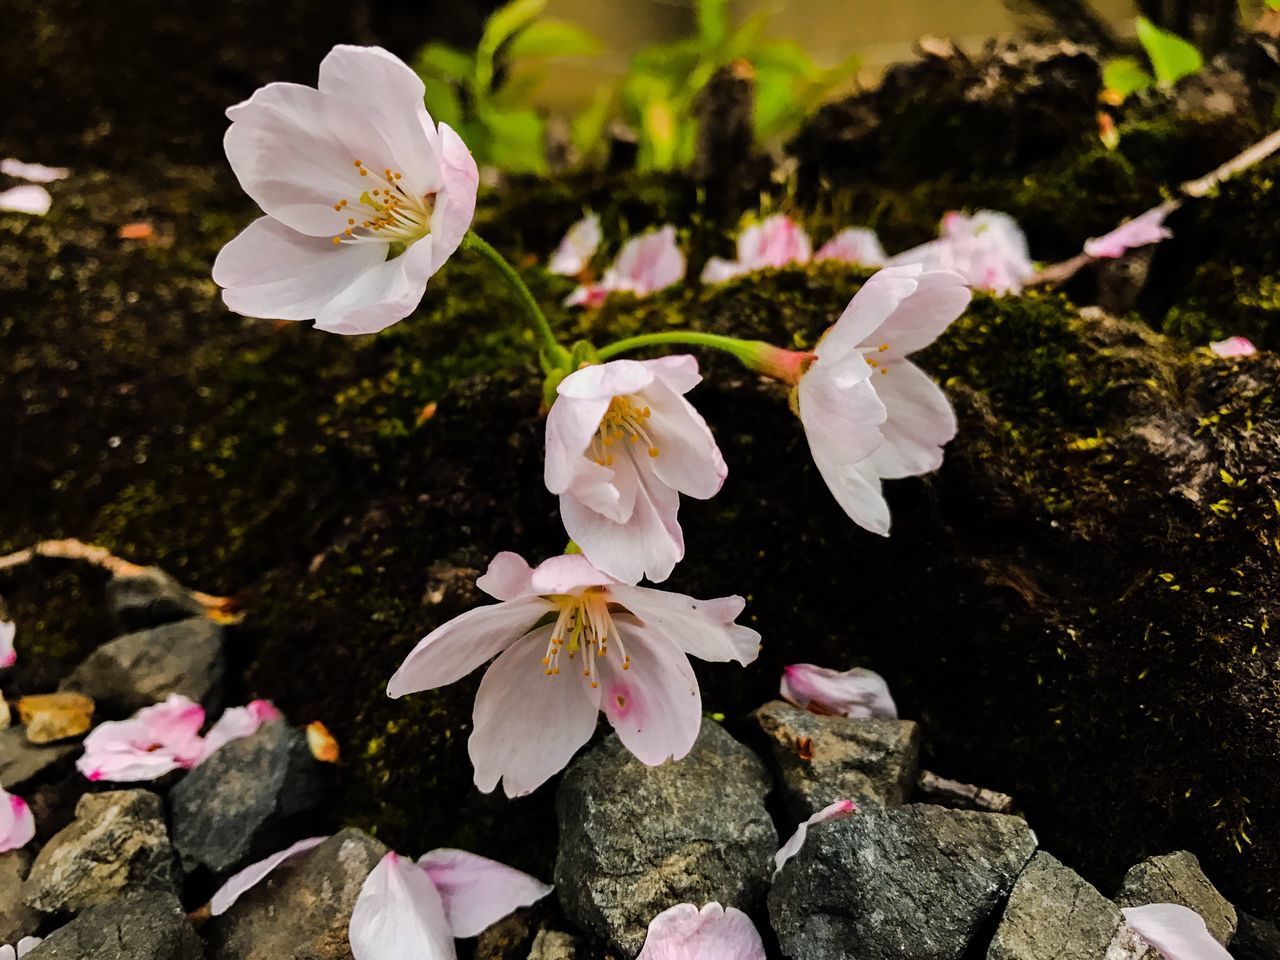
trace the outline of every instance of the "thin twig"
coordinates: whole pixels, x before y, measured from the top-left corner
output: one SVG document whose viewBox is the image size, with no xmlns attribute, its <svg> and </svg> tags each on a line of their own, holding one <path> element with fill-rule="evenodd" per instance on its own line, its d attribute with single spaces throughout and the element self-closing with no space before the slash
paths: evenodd
<svg viewBox="0 0 1280 960">
<path fill-rule="evenodd" d="M 1012 797 L 999 792 L 944 778 L 928 770 L 923 770 L 918 773 L 917 786 L 922 794 L 964 808 L 994 813 L 1011 814 L 1016 811 L 1016 804 Z"/>
</svg>

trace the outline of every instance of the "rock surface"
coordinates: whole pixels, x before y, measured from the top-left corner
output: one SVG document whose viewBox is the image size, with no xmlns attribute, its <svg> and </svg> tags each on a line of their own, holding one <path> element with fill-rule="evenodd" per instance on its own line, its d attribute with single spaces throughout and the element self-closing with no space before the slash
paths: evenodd
<svg viewBox="0 0 1280 960">
<path fill-rule="evenodd" d="M 539 931 L 529 952 L 527 960 L 576 960 L 580 952 L 580 944 L 576 937 L 563 932 L 544 929 Z"/>
<path fill-rule="evenodd" d="M 142 789 L 85 795 L 78 802 L 75 821 L 52 838 L 35 859 L 24 889 L 27 906 L 46 914 L 76 913 L 89 907 L 114 902 L 124 895 L 143 892 L 152 895 L 175 893 L 176 865 L 164 818 L 163 806 L 159 797 Z"/>
<path fill-rule="evenodd" d="M 1147 954 L 1147 948 L 1126 925 L 1121 910 L 1078 875 L 1046 852 L 1036 853 L 1017 879 L 986 956 L 991 960 L 1137 960 Z"/>
<path fill-rule="evenodd" d="M 873 802 L 885 805 L 899 805 L 909 798 L 915 780 L 920 748 L 920 729 L 914 721 L 879 719 L 860 719 L 815 714 L 781 701 L 773 701 L 759 708 L 752 716 L 768 742 L 770 759 L 782 785 L 782 795 L 790 814 L 798 823 L 837 799 L 849 798 L 861 803 Z"/>
<path fill-rule="evenodd" d="M 36 932 L 40 917 L 24 905 L 22 895 L 22 887 L 31 865 L 31 855 L 21 850 L 0 854 L 0 943 L 15 943 L 24 936 L 30 935 Z"/>
<path fill-rule="evenodd" d="M 34 745 L 28 742 L 24 731 L 16 726 L 0 731 L 0 782 L 8 791 L 20 791 L 33 781 L 51 778 L 71 767 L 74 756 L 80 752 L 77 743 L 62 743 L 46 745 Z"/>
<path fill-rule="evenodd" d="M 171 893 L 152 893 L 134 896 L 90 909 L 54 933 L 26 956 L 31 960 L 203 960 L 203 946 L 176 897 Z"/>
<path fill-rule="evenodd" d="M 214 960 L 280 960 L 286 956 L 298 960 L 353 960 L 347 935 L 351 913 L 365 878 L 387 851 L 382 844 L 358 830 L 343 830 L 299 860 L 281 867 L 240 899 L 226 914 L 211 921 L 205 929 Z"/>
<path fill-rule="evenodd" d="M 216 712 L 221 703 L 224 662 L 222 629 L 208 620 L 193 618 L 124 635 L 105 644 L 86 658 L 61 684 L 61 688 L 90 695 L 105 712 L 126 715 L 163 700 L 171 693 L 182 694 Z"/>
<path fill-rule="evenodd" d="M 81 737 L 91 729 L 95 705 L 92 699 L 81 694 L 64 692 L 23 697 L 17 701 L 16 706 L 28 743 L 42 745 Z"/>
<path fill-rule="evenodd" d="M 1230 949 L 1233 960 L 1280 960 L 1280 933 L 1275 924 L 1252 916 L 1246 913 L 1238 913 L 1238 927 Z"/>
<path fill-rule="evenodd" d="M 1171 854 L 1149 858 L 1133 866 L 1126 874 L 1115 901 L 1122 907 L 1136 907 L 1151 903 L 1176 903 L 1192 909 L 1203 918 L 1209 931 L 1220 944 L 1229 945 L 1237 927 L 1237 914 L 1235 909 L 1218 891 L 1204 873 L 1196 856 L 1188 851 L 1178 851 Z"/>
<path fill-rule="evenodd" d="M 116 574 L 108 582 L 105 589 L 109 610 L 123 631 L 136 631 L 203 615 L 204 609 L 198 600 L 174 578 L 159 568 L 147 567 L 130 574 Z"/>
<path fill-rule="evenodd" d="M 990 921 L 1036 848 L 1036 837 L 1020 818 L 915 804 L 891 808 L 867 807 L 854 816 L 812 828 L 802 849 L 783 867 L 769 895 L 769 914 L 784 956 L 799 960 L 960 960 L 977 932 Z"/>
<path fill-rule="evenodd" d="M 571 764 L 555 798 L 561 839 L 554 875 L 556 888 L 566 915 L 580 927 L 614 946 L 625 957 L 632 958 L 642 946 L 649 921 L 668 906 L 687 901 L 700 904 L 713 900 L 749 911 L 759 904 L 766 890 L 779 838 L 763 803 L 770 784 L 762 762 L 715 723 L 704 719 L 700 735 L 690 754 L 680 761 L 649 768 L 634 758 L 614 735 Z"/>
<path fill-rule="evenodd" d="M 329 777 L 311 754 L 304 735 L 281 719 L 265 724 L 251 736 L 229 742 L 177 784 L 170 795 L 174 843 L 187 873 L 203 867 L 220 876 L 244 865 L 256 855 L 265 855 L 286 845 L 295 826 L 294 821 L 317 809 L 324 799 Z"/>
</svg>

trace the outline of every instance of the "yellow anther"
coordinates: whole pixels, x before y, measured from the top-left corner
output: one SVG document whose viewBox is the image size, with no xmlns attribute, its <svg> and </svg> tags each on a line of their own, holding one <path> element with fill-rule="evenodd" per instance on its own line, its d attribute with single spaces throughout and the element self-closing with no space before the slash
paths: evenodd
<svg viewBox="0 0 1280 960">
<path fill-rule="evenodd" d="M 360 169 L 360 175 L 363 176 L 368 176 L 368 170 L 362 167 Z"/>
<path fill-rule="evenodd" d="M 353 161 L 353 163 L 356 168 L 360 168 L 362 165 L 362 161 L 361 161 L 357 159 Z"/>
<path fill-rule="evenodd" d="M 881 352 L 886 352 L 889 348 L 889 343 L 882 343 L 877 349 Z"/>
<path fill-rule="evenodd" d="M 356 222 L 354 218 L 348 218 L 348 221 L 347 221 L 349 225 L 354 225 Z"/>
<path fill-rule="evenodd" d="M 885 375 L 889 372 L 887 367 L 883 367 L 880 369 L 880 373 Z"/>
<path fill-rule="evenodd" d="M 596 689 L 599 685 L 598 681 L 593 680 L 590 685 L 592 689 Z"/>
<path fill-rule="evenodd" d="M 341 236 L 335 236 L 331 239 L 334 245 L 339 245 L 341 242 Z"/>
<path fill-rule="evenodd" d="M 335 211 L 339 211 L 343 208 L 342 207 L 341 203 L 339 203 L 334 206 Z"/>
<path fill-rule="evenodd" d="M 658 458 L 660 450 L 656 447 L 650 447 L 648 450 L 648 455 L 652 458 Z"/>
</svg>

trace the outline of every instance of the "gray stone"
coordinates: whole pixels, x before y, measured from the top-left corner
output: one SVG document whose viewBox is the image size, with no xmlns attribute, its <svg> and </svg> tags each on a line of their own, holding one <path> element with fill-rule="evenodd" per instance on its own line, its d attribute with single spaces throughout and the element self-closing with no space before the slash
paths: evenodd
<svg viewBox="0 0 1280 960">
<path fill-rule="evenodd" d="M 1036 854 L 1017 879 L 987 954 L 987 960 L 1135 960 L 1147 954 L 1147 948 L 1126 925 L 1120 909 L 1077 874 L 1042 850 Z"/>
<path fill-rule="evenodd" d="M 93 698 L 105 713 L 125 716 L 163 700 L 171 693 L 182 694 L 216 712 L 220 706 L 224 670 L 223 629 L 204 618 L 194 618 L 124 635 L 103 645 L 87 657 L 61 684 L 61 689 L 83 693 Z"/>
<path fill-rule="evenodd" d="M 1193 910 L 1203 918 L 1211 935 L 1224 946 L 1229 945 L 1237 927 L 1237 911 L 1217 890 L 1202 871 L 1197 856 L 1187 851 L 1179 851 L 1167 855 L 1148 858 L 1132 867 L 1126 874 L 1115 901 L 1122 907 L 1136 907 L 1151 903 L 1175 903 Z"/>
<path fill-rule="evenodd" d="M 880 719 L 862 719 L 816 714 L 778 700 L 760 707 L 753 716 L 769 746 L 768 755 L 781 783 L 783 799 L 793 820 L 799 823 L 837 799 L 852 799 L 861 804 L 868 802 L 899 806 L 909 798 L 916 776 L 920 745 L 919 725 L 911 721 Z"/>
<path fill-rule="evenodd" d="M 280 719 L 265 724 L 253 735 L 226 744 L 176 785 L 170 794 L 174 841 L 184 870 L 189 873 L 201 867 L 221 876 L 288 843 L 298 820 L 323 804 L 329 779 L 327 770 L 313 757 L 303 734 Z"/>
<path fill-rule="evenodd" d="M 1237 929 L 1231 945 L 1231 955 L 1234 960 L 1280 960 L 1280 930 L 1272 923 L 1239 911 Z"/>
<path fill-rule="evenodd" d="M 45 914 L 77 913 L 89 907 L 111 902 L 135 892 L 175 893 L 176 865 L 159 797 L 142 789 L 83 795 L 77 805 L 75 821 L 52 838 L 35 859 L 25 886 L 26 905 Z"/>
<path fill-rule="evenodd" d="M 27 955 L 28 960 L 203 960 L 203 946 L 176 897 L 171 893 L 151 893 L 136 895 L 88 910 L 53 934 Z"/>
<path fill-rule="evenodd" d="M 568 933 L 543 929 L 538 932 L 526 960 L 577 960 L 581 952 L 579 940 Z"/>
<path fill-rule="evenodd" d="M 43 745 L 34 745 L 28 742 L 22 727 L 12 727 L 0 731 L 0 782 L 9 792 L 22 792 L 30 783 L 52 779 L 69 770 L 80 751 L 80 746 L 76 741 Z"/>
<path fill-rule="evenodd" d="M 685 759 L 650 768 L 639 762 L 613 735 L 570 765 L 555 800 L 561 837 L 554 880 L 565 914 L 581 928 L 612 944 L 626 959 L 634 956 L 643 944 L 648 922 L 664 909 L 681 902 L 704 903 L 713 899 L 748 911 L 757 907 L 767 889 L 778 838 L 763 801 L 770 785 L 762 762 L 715 723 L 704 719 L 696 745 Z"/>
<path fill-rule="evenodd" d="M 1035 850 L 1036 838 L 1023 820 L 1012 816 L 953 810 L 935 806 L 914 804 L 898 807 L 867 806 L 853 816 L 812 827 L 803 848 L 782 869 L 769 896 L 769 913 L 783 953 L 792 960 L 957 960 L 964 955 L 976 933 L 990 921 Z"/>
<path fill-rule="evenodd" d="M 210 921 L 204 930 L 215 960 L 353 960 L 347 936 L 351 914 L 365 878 L 388 851 L 382 844 L 358 830 L 345 829 L 304 856 L 277 869 L 268 878 L 241 897 L 227 913 Z"/>
<path fill-rule="evenodd" d="M 39 915 L 25 906 L 22 897 L 22 887 L 31 866 L 31 855 L 20 849 L 0 854 L 0 943 L 15 943 L 23 937 L 35 934 L 40 920 Z"/>
<path fill-rule="evenodd" d="M 155 567 L 147 567 L 130 574 L 116 574 L 106 584 L 106 601 L 114 618 L 123 631 L 136 631 L 180 620 L 204 615 L 204 607 L 186 588 L 164 571 Z"/>
</svg>

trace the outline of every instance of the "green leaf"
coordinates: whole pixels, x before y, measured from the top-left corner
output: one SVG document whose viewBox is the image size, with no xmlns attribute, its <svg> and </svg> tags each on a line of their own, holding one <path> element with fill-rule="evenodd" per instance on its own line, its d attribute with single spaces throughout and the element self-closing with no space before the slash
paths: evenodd
<svg viewBox="0 0 1280 960">
<path fill-rule="evenodd" d="M 455 81 L 464 85 L 472 79 L 475 63 L 474 58 L 469 54 L 445 44 L 433 42 L 422 47 L 414 60 L 413 66 L 415 71 L 424 78 L 435 78 Z"/>
<path fill-rule="evenodd" d="M 515 173 L 545 173 L 547 168 L 545 155 L 544 124 L 540 116 L 532 110 L 502 110 L 487 108 L 480 113 L 479 119 L 489 134 L 488 160 L 500 169 Z"/>
<path fill-rule="evenodd" d="M 594 56 L 602 50 L 603 46 L 597 38 L 585 30 L 570 22 L 552 18 L 545 18 L 532 23 L 515 35 L 504 52 L 504 56 L 513 60 L 521 58 L 575 56 Z"/>
<path fill-rule="evenodd" d="M 1105 62 L 1102 77 L 1104 87 L 1126 97 L 1134 93 L 1151 88 L 1156 83 L 1154 79 L 1134 57 L 1118 57 Z"/>
<path fill-rule="evenodd" d="M 1266 5 L 1268 9 L 1273 10 L 1280 10 L 1280 0 L 1266 0 Z"/>
<path fill-rule="evenodd" d="M 547 5 L 547 0 L 513 0 L 494 12 L 487 20 L 477 49 L 486 51 L 491 55 L 516 33 L 524 28 L 541 15 Z"/>
<path fill-rule="evenodd" d="M 696 0 L 695 10 L 700 41 L 705 50 L 716 50 L 725 40 L 728 35 L 728 0 Z"/>
<path fill-rule="evenodd" d="M 605 132 L 610 118 L 615 92 L 610 86 L 604 85 L 598 88 L 592 102 L 571 121 L 571 139 L 579 159 L 584 163 L 604 154 L 606 146 Z"/>
<path fill-rule="evenodd" d="M 1158 85 L 1165 88 L 1170 87 L 1183 78 L 1200 70 L 1204 64 L 1201 55 L 1192 44 L 1172 33 L 1163 30 L 1144 17 L 1138 17 L 1136 21 L 1137 35 L 1151 61 Z"/>
<path fill-rule="evenodd" d="M 464 111 L 461 99 L 455 87 L 445 82 L 428 82 L 426 86 L 425 104 L 434 121 L 446 123 L 457 131 L 464 120 Z"/>
<path fill-rule="evenodd" d="M 642 149 L 645 154 L 649 168 L 656 170 L 669 170 L 674 168 L 678 154 L 679 134 L 677 114 L 671 101 L 665 98 L 655 97 L 645 105 L 642 115 Z"/>
</svg>

